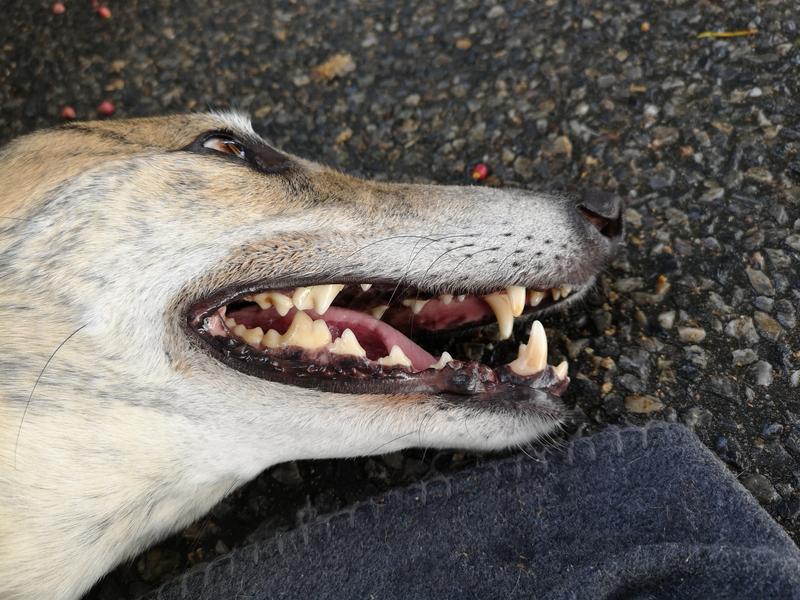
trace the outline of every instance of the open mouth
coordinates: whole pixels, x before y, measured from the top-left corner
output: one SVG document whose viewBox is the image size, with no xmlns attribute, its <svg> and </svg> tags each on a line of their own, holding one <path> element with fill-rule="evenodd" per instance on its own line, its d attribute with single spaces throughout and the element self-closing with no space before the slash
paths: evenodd
<svg viewBox="0 0 800 600">
<path fill-rule="evenodd" d="M 223 300 L 200 302 L 189 313 L 189 325 L 225 364 L 246 373 L 269 380 L 328 391 L 354 393 L 430 393 L 452 397 L 479 396 L 520 400 L 530 397 L 533 390 L 559 397 L 568 384 L 566 361 L 554 367 L 547 364 L 547 338 L 540 322 L 534 321 L 527 343 L 520 345 L 518 356 L 508 364 L 494 366 L 455 357 L 446 351 L 434 356 L 424 346 L 424 341 L 457 329 L 487 324 L 496 319 L 500 340 L 510 338 L 515 318 L 554 307 L 588 288 L 588 284 L 575 291 L 567 284 L 545 289 L 528 289 L 516 285 L 485 294 L 427 294 L 421 289 L 383 282 L 372 284 L 329 284 L 279 288 L 238 290 Z"/>
</svg>

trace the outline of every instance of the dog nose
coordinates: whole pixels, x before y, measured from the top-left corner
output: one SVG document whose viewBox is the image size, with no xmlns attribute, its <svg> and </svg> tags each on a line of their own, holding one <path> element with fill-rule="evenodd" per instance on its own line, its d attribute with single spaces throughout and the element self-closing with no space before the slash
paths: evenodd
<svg viewBox="0 0 800 600">
<path fill-rule="evenodd" d="M 616 196 L 607 192 L 597 191 L 586 191 L 577 206 L 578 210 L 585 219 L 600 232 L 603 236 L 612 240 L 620 238 L 622 231 L 622 201 Z"/>
</svg>

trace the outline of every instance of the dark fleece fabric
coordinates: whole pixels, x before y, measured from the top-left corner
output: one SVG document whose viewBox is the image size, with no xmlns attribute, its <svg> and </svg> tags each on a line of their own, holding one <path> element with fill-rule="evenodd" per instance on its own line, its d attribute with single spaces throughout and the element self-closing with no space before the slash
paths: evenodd
<svg viewBox="0 0 800 600">
<path fill-rule="evenodd" d="M 800 598 L 800 552 L 784 532 L 690 431 L 679 425 L 658 425 L 645 428 L 611 429 L 539 456 L 516 456 L 398 490 L 261 543 L 242 548 L 163 587 L 148 598 L 164 600 L 281 599 L 487 599 L 494 598 L 599 599 L 757 599 Z"/>
</svg>

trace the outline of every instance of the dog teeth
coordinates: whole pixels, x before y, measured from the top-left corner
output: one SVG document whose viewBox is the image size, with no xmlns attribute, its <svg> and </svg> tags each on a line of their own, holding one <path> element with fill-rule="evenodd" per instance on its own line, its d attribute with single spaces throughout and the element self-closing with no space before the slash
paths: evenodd
<svg viewBox="0 0 800 600">
<path fill-rule="evenodd" d="M 445 351 L 441 355 L 439 360 L 435 363 L 429 367 L 436 370 L 440 370 L 444 368 L 448 364 L 453 361 L 452 357 L 449 353 Z"/>
<path fill-rule="evenodd" d="M 454 296 L 451 294 L 443 294 L 438 297 L 438 298 L 442 303 L 446 305 L 451 303 L 453 300 Z"/>
<path fill-rule="evenodd" d="M 551 296 L 552 294 L 553 301 L 557 301 L 561 298 L 561 293 L 560 289 L 556 288 L 552 288 L 554 289 L 551 289 Z"/>
<path fill-rule="evenodd" d="M 366 352 L 364 349 L 359 343 L 354 333 L 348 328 L 343 331 L 340 337 L 335 340 L 328 348 L 331 353 L 341 355 L 351 355 L 364 358 L 366 356 Z"/>
<path fill-rule="evenodd" d="M 375 319 L 380 320 L 385 312 L 390 307 L 387 305 L 381 305 L 370 309 L 370 313 Z"/>
<path fill-rule="evenodd" d="M 567 377 L 568 369 L 568 361 L 564 361 L 554 368 L 554 372 L 557 377 L 562 380 Z"/>
<path fill-rule="evenodd" d="M 264 347 L 275 349 L 273 348 L 278 348 L 281 344 L 281 336 L 278 331 L 274 329 L 270 329 L 263 337 L 261 342 Z"/>
<path fill-rule="evenodd" d="M 332 340 L 330 332 L 324 320 L 313 321 L 312 318 L 303 312 L 297 312 L 291 324 L 286 332 L 281 338 L 281 345 L 290 346 L 297 346 L 309 349 L 315 349 L 328 345 Z"/>
<path fill-rule="evenodd" d="M 533 290 L 528 293 L 528 304 L 534 307 L 539 305 L 544 298 L 545 297 L 545 293 L 537 290 Z"/>
<path fill-rule="evenodd" d="M 293 306 L 292 298 L 283 294 L 275 292 L 271 292 L 266 294 L 267 299 L 276 309 L 280 316 L 286 316 Z"/>
<path fill-rule="evenodd" d="M 518 357 L 509 364 L 510 369 L 516 374 L 524 376 L 531 375 L 539 372 L 547 366 L 547 340 L 544 328 L 538 320 L 533 323 L 527 344 L 521 344 L 519 348 Z"/>
<path fill-rule="evenodd" d="M 572 291 L 572 287 L 567 285 L 562 285 L 560 288 L 562 298 L 566 298 L 571 292 Z"/>
<path fill-rule="evenodd" d="M 508 286 L 506 290 L 510 303 L 511 310 L 514 317 L 520 316 L 525 308 L 526 298 L 526 291 L 524 287 L 518 286 Z"/>
<path fill-rule="evenodd" d="M 314 308 L 312 293 L 313 287 L 298 287 L 292 296 L 293 305 L 299 310 L 308 310 Z"/>
<path fill-rule="evenodd" d="M 271 307 L 273 305 L 269 299 L 269 293 L 261 293 L 252 297 L 252 301 L 254 301 L 258 304 L 260 308 L 265 310 Z"/>
<path fill-rule="evenodd" d="M 428 302 L 428 300 L 407 299 L 402 301 L 403 305 L 412 309 L 413 314 L 419 314 Z"/>
<path fill-rule="evenodd" d="M 391 349 L 389 355 L 378 359 L 378 364 L 385 366 L 391 366 L 400 365 L 406 367 L 412 367 L 412 363 L 399 346 L 395 345 Z"/>
<path fill-rule="evenodd" d="M 500 339 L 508 339 L 511 335 L 513 327 L 513 322 L 514 318 L 510 300 L 508 295 L 504 293 L 495 293 L 483 297 L 484 301 L 492 308 L 499 326 L 499 333 Z"/>
<path fill-rule="evenodd" d="M 313 286 L 312 294 L 314 299 L 314 310 L 320 315 L 324 314 L 328 309 L 337 295 L 344 287 L 344 285 L 338 284 L 329 284 L 327 285 Z"/>
<path fill-rule="evenodd" d="M 466 296 L 466 294 L 460 294 L 462 295 L 457 295 L 456 298 L 457 302 L 462 302 L 465 300 Z"/>
<path fill-rule="evenodd" d="M 374 284 L 360 284 L 361 289 L 365 292 L 369 290 L 372 286 Z"/>
</svg>

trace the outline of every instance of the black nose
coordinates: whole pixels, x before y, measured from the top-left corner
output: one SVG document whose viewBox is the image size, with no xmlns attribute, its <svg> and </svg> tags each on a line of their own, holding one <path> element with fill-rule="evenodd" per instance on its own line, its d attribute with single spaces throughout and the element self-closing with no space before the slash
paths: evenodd
<svg viewBox="0 0 800 600">
<path fill-rule="evenodd" d="M 622 201 L 616 196 L 607 192 L 597 191 L 586 191 L 581 201 L 577 206 L 578 210 L 586 220 L 590 223 L 604 236 L 610 239 L 620 238 L 622 231 Z"/>
</svg>

